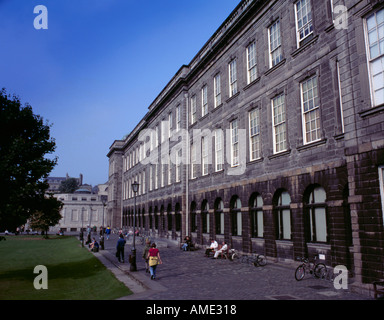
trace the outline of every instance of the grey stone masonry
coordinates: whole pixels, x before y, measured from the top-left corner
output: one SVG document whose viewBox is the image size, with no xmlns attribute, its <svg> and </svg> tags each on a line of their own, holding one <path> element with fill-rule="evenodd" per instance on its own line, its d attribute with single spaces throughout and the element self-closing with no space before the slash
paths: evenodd
<svg viewBox="0 0 384 320">
<path fill-rule="evenodd" d="M 245 253 L 258 252 L 277 262 L 294 261 L 297 256 L 325 255 L 326 264 L 332 267 L 343 264 L 355 277 L 354 287 L 362 292 L 370 292 L 373 281 L 384 279 L 384 95 L 382 62 L 384 55 L 376 44 L 384 41 L 377 30 L 383 27 L 384 6 L 382 1 L 325 1 L 303 0 L 268 1 L 242 0 L 188 65 L 183 65 L 151 105 L 143 118 L 128 136 L 113 143 L 108 154 L 110 162 L 108 214 L 115 228 L 132 229 L 134 225 L 142 231 L 179 243 L 188 235 L 199 245 L 207 245 L 213 237 Z M 134 181 L 141 183 L 136 197 L 131 186 Z"/>
</svg>

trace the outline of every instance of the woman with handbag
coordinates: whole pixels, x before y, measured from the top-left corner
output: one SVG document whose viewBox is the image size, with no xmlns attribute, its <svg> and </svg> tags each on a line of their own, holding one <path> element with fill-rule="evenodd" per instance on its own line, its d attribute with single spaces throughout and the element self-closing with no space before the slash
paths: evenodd
<svg viewBox="0 0 384 320">
<path fill-rule="evenodd" d="M 151 249 L 149 249 L 148 256 L 147 255 L 150 270 L 151 278 L 151 280 L 154 280 L 156 277 L 156 269 L 158 264 L 162 264 L 162 263 L 159 251 L 156 247 L 156 245 L 154 242 L 151 246 Z"/>
</svg>

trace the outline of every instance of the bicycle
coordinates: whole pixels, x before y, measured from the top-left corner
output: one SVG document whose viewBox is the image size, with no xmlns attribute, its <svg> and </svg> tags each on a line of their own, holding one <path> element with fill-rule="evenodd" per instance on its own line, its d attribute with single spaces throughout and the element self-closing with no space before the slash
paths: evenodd
<svg viewBox="0 0 384 320">
<path fill-rule="evenodd" d="M 297 260 L 302 262 L 296 269 L 295 274 L 295 278 L 297 281 L 301 281 L 305 276 L 306 273 L 312 274 L 314 278 L 323 278 L 325 277 L 327 273 L 327 269 L 325 264 L 323 263 L 317 263 L 318 255 L 315 255 L 313 263 L 310 262 L 308 258 L 302 257 L 297 257 L 296 261 Z"/>
<path fill-rule="evenodd" d="M 264 266 L 267 264 L 267 260 L 265 256 L 260 254 L 256 254 L 256 253 L 249 255 L 244 255 L 240 256 L 237 250 L 233 249 L 230 249 L 228 254 L 229 258 L 229 260 L 234 261 L 239 261 L 242 263 L 247 263 L 252 264 L 256 267 L 260 266 Z"/>
</svg>

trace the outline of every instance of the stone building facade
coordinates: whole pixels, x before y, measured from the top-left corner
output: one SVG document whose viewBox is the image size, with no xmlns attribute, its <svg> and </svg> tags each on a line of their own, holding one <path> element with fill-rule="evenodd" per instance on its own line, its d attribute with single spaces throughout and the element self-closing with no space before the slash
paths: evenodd
<svg viewBox="0 0 384 320">
<path fill-rule="evenodd" d="M 135 180 L 141 184 L 136 198 L 137 226 L 142 229 L 151 230 L 159 236 L 179 241 L 189 234 L 198 244 L 207 244 L 212 237 L 244 252 L 257 252 L 277 261 L 292 261 L 297 256 L 323 254 L 328 266 L 344 265 L 354 274 L 357 286 L 363 290 L 370 290 L 372 281 L 384 278 L 384 231 L 383 227 L 384 177 L 384 32 L 384 1 L 330 1 L 298 0 L 273 1 L 243 0 L 234 10 L 189 64 L 182 66 L 151 105 L 147 113 L 128 136 L 113 143 L 109 152 L 109 194 L 108 213 L 116 227 L 133 227 L 134 197 L 131 185 Z"/>
<path fill-rule="evenodd" d="M 60 212 L 62 217 L 57 225 L 50 228 L 50 232 L 56 232 L 63 231 L 64 233 L 69 232 L 79 232 L 88 228 L 96 228 L 98 232 L 102 226 L 106 227 L 112 223 L 107 217 L 107 210 L 106 206 L 108 201 L 107 194 L 104 190 L 104 185 L 98 185 L 99 192 L 96 194 L 91 192 L 86 189 L 78 189 L 75 193 L 67 194 L 54 194 L 54 196 L 63 203 L 63 207 Z"/>
</svg>

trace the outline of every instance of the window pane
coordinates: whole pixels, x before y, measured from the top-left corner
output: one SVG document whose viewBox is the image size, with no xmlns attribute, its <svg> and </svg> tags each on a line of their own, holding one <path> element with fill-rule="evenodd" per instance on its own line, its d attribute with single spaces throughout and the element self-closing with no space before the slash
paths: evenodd
<svg viewBox="0 0 384 320">
<path fill-rule="evenodd" d="M 312 16 L 311 9 L 311 4 L 310 0 L 301 0 L 296 3 L 296 10 L 297 14 L 296 18 L 297 22 L 299 41 L 300 41 L 306 37 L 313 32 Z"/>
<path fill-rule="evenodd" d="M 367 19 L 367 27 L 368 31 L 373 30 L 371 29 L 375 28 L 376 24 L 376 19 L 374 14 L 372 17 L 371 15 L 371 17 Z"/>
<path fill-rule="evenodd" d="M 232 150 L 232 154 L 231 165 L 234 166 L 238 165 L 239 163 L 239 153 L 238 134 L 238 122 L 239 121 L 235 120 L 231 122 L 231 134 Z"/>
<path fill-rule="evenodd" d="M 324 189 L 320 187 L 316 187 L 314 191 L 314 203 L 325 203 L 326 201 L 326 193 Z"/>
<path fill-rule="evenodd" d="M 240 209 L 241 207 L 241 201 L 238 197 L 235 203 L 235 208 Z"/>
<path fill-rule="evenodd" d="M 237 93 L 237 75 L 236 60 L 234 60 L 230 63 L 229 68 L 229 78 L 230 92 L 230 96 L 232 96 Z"/>
<path fill-rule="evenodd" d="M 237 231 L 237 235 L 240 236 L 242 235 L 242 216 L 240 210 L 239 213 L 238 211 L 236 215 Z"/>
<path fill-rule="evenodd" d="M 384 103 L 384 71 L 384 57 L 383 57 L 376 60 L 371 63 L 371 70 L 373 86 L 373 89 L 375 101 L 375 105 L 378 105 Z"/>
<path fill-rule="evenodd" d="M 269 29 L 269 36 L 270 56 L 270 66 L 272 67 L 277 64 L 282 60 L 281 39 L 280 23 L 278 19 Z"/>
<path fill-rule="evenodd" d="M 221 233 L 219 234 L 224 234 L 224 213 L 220 213 L 220 229 Z"/>
<path fill-rule="evenodd" d="M 261 195 L 257 196 L 256 201 L 256 207 L 262 207 L 263 205 L 263 200 L 261 196 L 259 196 Z"/>
<path fill-rule="evenodd" d="M 306 143 L 312 142 L 320 139 L 321 138 L 319 102 L 318 96 L 317 75 L 307 80 L 301 84 L 302 98 L 302 105 L 304 121 L 305 130 L 304 134 Z"/>
<path fill-rule="evenodd" d="M 288 192 L 283 192 L 281 195 L 280 201 L 280 205 L 283 206 L 291 205 L 290 204 L 291 200 L 290 196 Z"/>
<path fill-rule="evenodd" d="M 315 239 L 319 242 L 325 242 L 327 241 L 327 237 L 326 218 L 326 213 L 325 208 L 317 208 L 315 209 L 316 229 L 316 235 L 317 239 Z"/>
<path fill-rule="evenodd" d="M 283 239 L 290 239 L 291 237 L 291 227 L 290 210 L 288 209 L 282 211 L 283 219 Z"/>
<path fill-rule="evenodd" d="M 215 107 L 219 106 L 221 103 L 221 81 L 220 74 L 218 74 L 214 79 L 214 87 L 215 103 Z"/>
<path fill-rule="evenodd" d="M 367 30 L 367 47 L 368 53 L 370 60 L 370 65 L 371 87 L 373 99 L 373 104 L 376 106 L 384 103 L 384 77 L 383 72 L 384 38 L 384 8 L 369 17 L 366 21 Z"/>
<path fill-rule="evenodd" d="M 257 211 L 257 233 L 258 237 L 262 237 L 264 236 L 263 219 L 263 211 Z"/>
<path fill-rule="evenodd" d="M 286 133 L 285 114 L 285 110 L 284 95 L 280 95 L 272 100 L 273 117 L 274 133 L 274 151 L 275 153 L 283 151 L 286 149 Z"/>
</svg>

